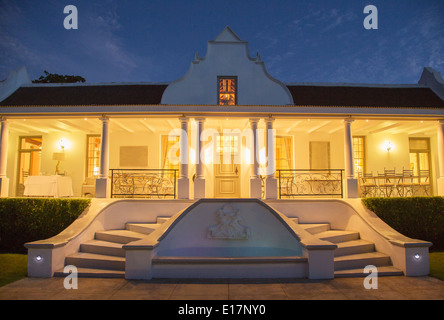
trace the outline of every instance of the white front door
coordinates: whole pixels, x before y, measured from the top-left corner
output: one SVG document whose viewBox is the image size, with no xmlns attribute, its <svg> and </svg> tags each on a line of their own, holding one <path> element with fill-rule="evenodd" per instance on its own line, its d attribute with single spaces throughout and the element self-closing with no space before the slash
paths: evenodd
<svg viewBox="0 0 444 320">
<path fill-rule="evenodd" d="M 220 135 L 216 137 L 216 148 L 215 156 L 219 163 L 214 163 L 214 171 L 215 179 L 214 194 L 215 198 L 240 198 L 240 150 L 239 135 L 230 134 L 228 135 Z"/>
</svg>

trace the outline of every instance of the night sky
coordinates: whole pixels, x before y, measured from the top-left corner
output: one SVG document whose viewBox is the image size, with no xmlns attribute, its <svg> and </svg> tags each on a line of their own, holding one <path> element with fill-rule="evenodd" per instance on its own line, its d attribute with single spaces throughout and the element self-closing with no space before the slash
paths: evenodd
<svg viewBox="0 0 444 320">
<path fill-rule="evenodd" d="M 431 67 L 444 74 L 444 0 L 405 1 L 397 0 L 344 1 L 322 0 L 284 0 L 274 1 L 226 0 L 222 1 L 202 0 L 102 0 L 98 1 L 52 0 L 0 0 L 0 80 L 5 79 L 11 71 L 25 65 L 31 79 L 36 79 L 46 70 L 52 73 L 82 75 L 88 83 L 109 82 L 169 82 L 181 77 L 186 73 L 196 52 L 205 57 L 207 41 L 212 40 L 228 25 L 243 40 L 249 42 L 250 55 L 255 56 L 258 51 L 270 74 L 282 82 L 329 82 L 399 84 L 417 83 L 424 67 Z M 63 12 L 66 5 L 75 5 L 78 10 L 78 30 L 66 30 L 62 24 L 66 16 Z M 363 23 L 366 16 L 363 12 L 365 5 L 375 5 L 378 10 L 378 29 L 365 30 Z"/>
</svg>

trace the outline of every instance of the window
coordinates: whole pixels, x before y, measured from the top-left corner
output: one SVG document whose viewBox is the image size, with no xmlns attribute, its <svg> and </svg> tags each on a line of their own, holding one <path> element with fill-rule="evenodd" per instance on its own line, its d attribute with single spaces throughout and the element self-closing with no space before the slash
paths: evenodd
<svg viewBox="0 0 444 320">
<path fill-rule="evenodd" d="M 226 105 L 230 106 L 237 105 L 237 77 L 225 77 L 219 76 L 218 79 L 218 105 Z"/>
<path fill-rule="evenodd" d="M 414 170 L 413 171 L 414 176 L 424 176 L 423 172 L 428 172 L 430 167 L 430 142 L 428 138 L 409 138 L 409 148 L 410 166 L 410 170 Z M 420 179 L 424 182 L 425 177 Z"/>
<path fill-rule="evenodd" d="M 86 177 L 91 177 L 100 175 L 100 165 L 101 143 L 101 135 L 87 135 L 87 154 L 86 161 L 87 165 L 86 166 Z"/>
<path fill-rule="evenodd" d="M 20 137 L 19 140 L 18 175 L 17 176 L 18 183 L 17 184 L 17 196 L 22 196 L 24 189 L 24 182 L 28 176 L 40 175 L 41 154 L 42 148 L 42 136 L 36 136 L 34 137 Z"/>
<path fill-rule="evenodd" d="M 235 134 L 224 134 L 222 135 L 215 135 L 216 139 L 214 159 L 216 164 L 240 164 L 241 162 L 240 156 L 241 146 L 239 135 Z"/>
<path fill-rule="evenodd" d="M 356 175 L 357 175 L 365 173 L 366 164 L 365 163 L 365 137 L 363 136 L 356 136 L 354 137 L 353 138 L 353 156 L 354 170 Z"/>
<path fill-rule="evenodd" d="M 237 154 L 239 150 L 238 136 L 234 135 L 217 135 L 216 138 L 216 150 L 217 154 Z"/>
<path fill-rule="evenodd" d="M 161 162 L 162 160 L 161 167 L 163 169 L 179 169 L 180 161 L 180 136 L 161 135 Z"/>
<path fill-rule="evenodd" d="M 276 170 L 285 170 L 292 169 L 293 150 L 292 137 L 288 136 L 277 136 L 276 139 Z M 277 176 L 277 171 L 276 174 Z"/>
</svg>

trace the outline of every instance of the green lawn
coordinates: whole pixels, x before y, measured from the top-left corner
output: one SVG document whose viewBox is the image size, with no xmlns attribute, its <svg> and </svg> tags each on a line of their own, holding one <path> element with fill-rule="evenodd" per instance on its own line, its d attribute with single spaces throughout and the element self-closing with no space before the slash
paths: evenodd
<svg viewBox="0 0 444 320">
<path fill-rule="evenodd" d="M 27 255 L 23 254 L 0 254 L 0 287 L 15 281 L 23 278 L 27 276 Z"/>
<path fill-rule="evenodd" d="M 0 254 L 0 287 L 18 280 L 23 278 L 27 276 L 27 255 L 21 254 Z M 444 252 L 431 252 L 430 255 L 430 275 L 444 281 Z"/>
</svg>

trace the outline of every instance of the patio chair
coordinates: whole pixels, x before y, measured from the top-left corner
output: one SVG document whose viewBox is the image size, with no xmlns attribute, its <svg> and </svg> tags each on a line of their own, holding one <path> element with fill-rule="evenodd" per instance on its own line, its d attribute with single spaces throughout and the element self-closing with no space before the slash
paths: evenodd
<svg viewBox="0 0 444 320">
<path fill-rule="evenodd" d="M 403 169 L 402 179 L 399 184 L 398 186 L 399 192 L 401 197 L 413 196 L 414 192 L 414 181 L 413 170 L 407 170 Z"/>
<path fill-rule="evenodd" d="M 360 172 L 358 176 L 359 178 L 360 186 L 362 194 L 361 193 L 362 197 L 366 197 L 369 196 L 373 197 L 377 195 L 378 187 L 375 177 L 374 178 L 373 173 L 367 174 Z"/>
<path fill-rule="evenodd" d="M 384 173 L 382 174 L 378 173 L 379 182 L 378 187 L 379 190 L 384 197 L 391 197 L 395 188 L 395 182 L 396 178 L 395 169 L 384 169 Z"/>
<path fill-rule="evenodd" d="M 82 185 L 82 196 L 85 197 L 95 197 L 95 190 L 96 176 L 91 176 L 93 177 L 87 177 Z"/>
<path fill-rule="evenodd" d="M 431 187 L 430 180 L 430 171 L 428 170 L 420 170 L 419 175 L 419 189 L 423 191 L 423 195 L 429 196 L 430 194 Z"/>
</svg>

